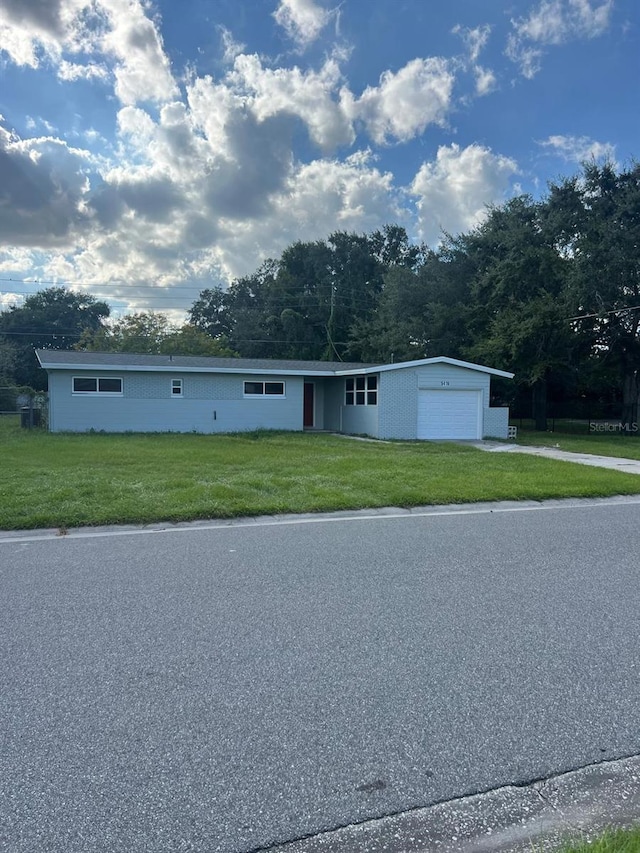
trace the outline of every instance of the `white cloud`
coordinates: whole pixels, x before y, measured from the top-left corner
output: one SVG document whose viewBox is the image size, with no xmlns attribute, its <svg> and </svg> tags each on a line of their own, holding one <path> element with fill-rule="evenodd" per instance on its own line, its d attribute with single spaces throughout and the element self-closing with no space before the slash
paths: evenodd
<svg viewBox="0 0 640 853">
<path fill-rule="evenodd" d="M 342 98 L 345 111 L 350 117 L 362 121 L 373 140 L 381 145 L 391 141 L 406 142 L 423 132 L 429 124 L 444 125 L 446 117 L 452 106 L 453 87 L 455 78 L 449 61 L 433 57 L 426 59 L 414 59 L 396 73 L 386 71 L 381 77 L 379 87 L 368 87 L 358 99 L 344 89 Z"/>
<path fill-rule="evenodd" d="M 19 307 L 22 305 L 25 298 L 24 294 L 16 292 L 11 292 L 4 290 L 0 290 L 0 311 L 4 311 L 9 309 L 12 307 Z M 1 264 L 0 269 L 2 269 Z"/>
<path fill-rule="evenodd" d="M 481 96 L 489 94 L 496 88 L 497 80 L 493 70 L 482 67 L 478 62 L 480 54 L 487 44 L 492 28 L 488 25 L 479 26 L 475 28 L 466 28 L 458 25 L 451 31 L 461 37 L 467 49 L 468 57 L 465 64 L 471 68 L 475 78 L 475 87 L 476 95 Z"/>
<path fill-rule="evenodd" d="M 613 0 L 543 0 L 539 6 L 531 12 L 528 17 L 512 21 L 513 30 L 509 37 L 506 52 L 508 57 L 518 65 L 523 76 L 530 79 L 541 69 L 542 46 L 559 45 L 574 39 L 591 39 L 604 33 L 609 26 Z"/>
<path fill-rule="evenodd" d="M 510 190 L 511 179 L 518 173 L 518 167 L 513 159 L 494 153 L 488 148 L 475 144 L 462 149 L 456 144 L 439 147 L 435 161 L 422 164 L 410 187 L 410 193 L 418 198 L 417 202 L 420 237 L 432 246 L 440 240 L 443 231 L 454 234 L 474 227 L 486 216 L 486 205 L 503 201 Z"/>
<path fill-rule="evenodd" d="M 230 278 L 249 273 L 255 269 L 258 262 L 268 257 L 277 257 L 292 241 L 292 233 L 298 240 L 312 240 L 321 238 L 336 230 L 369 231 L 391 222 L 408 222 L 411 213 L 402 205 L 400 195 L 394 187 L 392 175 L 376 169 L 369 152 L 357 152 L 344 161 L 321 159 L 299 166 L 291 172 L 283 188 L 272 200 L 271 215 L 252 223 L 246 221 L 230 224 L 218 241 L 216 256 L 225 275 Z"/>
<path fill-rule="evenodd" d="M 451 32 L 461 36 L 467 48 L 469 61 L 473 64 L 477 63 L 481 52 L 487 44 L 492 28 L 488 25 L 479 26 L 475 28 L 466 28 L 460 25 L 456 25 Z"/>
<path fill-rule="evenodd" d="M 103 39 L 103 49 L 117 59 L 114 71 L 116 81 L 115 94 L 123 104 L 134 104 L 139 101 L 152 100 L 160 102 L 169 100 L 179 93 L 172 76 L 168 60 L 164 52 L 161 38 L 156 26 L 147 16 L 140 0 L 101 0 L 112 26 Z"/>
<path fill-rule="evenodd" d="M 3 242 L 9 246 L 49 247 L 68 244 L 87 223 L 86 201 L 89 188 L 88 174 L 92 168 L 91 155 L 86 151 L 68 146 L 64 141 L 51 137 L 37 137 L 24 140 L 0 127 L 0 234 Z"/>
<path fill-rule="evenodd" d="M 271 67 L 265 58 L 246 54 L 227 29 L 219 28 L 226 60 L 234 64 L 215 79 L 191 73 L 182 95 L 174 80 L 148 0 L 51 0 L 44 14 L 42 0 L 0 0 L 6 6 L 0 17 L 16 36 L 12 54 L 34 64 L 45 63 L 63 80 L 97 79 L 103 97 L 105 81 L 116 95 L 113 138 L 106 140 L 96 131 L 79 126 L 66 138 L 97 143 L 103 156 L 72 147 L 34 119 L 30 130 L 43 135 L 25 140 L 0 131 L 0 244 L 8 247 L 0 262 L 13 263 L 17 249 L 28 253 L 41 277 L 109 284 L 101 291 L 96 283 L 93 292 L 136 308 L 163 309 L 181 304 L 163 300 L 176 284 L 193 286 L 193 293 L 181 289 L 184 308 L 194 300 L 199 288 L 253 271 L 265 257 L 277 257 L 291 241 L 320 239 L 337 229 L 369 231 L 395 221 L 435 243 L 441 226 L 453 231 L 472 226 L 483 216 L 485 203 L 502 199 L 517 168 L 514 162 L 477 145 L 441 147 L 433 163 L 423 163 L 409 190 L 397 187 L 393 174 L 379 166 L 368 145 L 407 143 L 433 125 L 444 127 L 453 108 L 456 77 L 463 69 L 473 74 L 477 94 L 485 94 L 495 86 L 494 73 L 478 64 L 490 33 L 487 26 L 463 32 L 468 58 L 417 58 L 356 94 L 350 89 L 341 69 L 345 55 L 335 51 L 314 67 Z M 301 45 L 316 39 L 332 13 L 308 0 L 282 0 L 276 14 Z M 313 155 L 298 141 L 302 127 L 317 150 Z M 362 150 L 353 150 L 357 132 L 362 136 Z"/>
<path fill-rule="evenodd" d="M 221 38 L 223 50 L 223 60 L 227 63 L 232 63 L 238 55 L 244 52 L 246 46 L 242 43 L 235 40 L 231 31 L 222 25 L 218 25 L 218 29 Z"/>
<path fill-rule="evenodd" d="M 489 94 L 494 91 L 497 85 L 497 80 L 493 71 L 478 65 L 475 69 L 475 73 L 476 81 L 475 80 L 476 94 L 479 96 L 483 96 Z"/>
<path fill-rule="evenodd" d="M 582 163 L 589 160 L 604 161 L 609 161 L 615 164 L 615 145 L 608 142 L 600 142 L 585 136 L 576 137 L 576 136 L 553 135 L 538 144 L 559 156 L 567 162 Z"/>
<path fill-rule="evenodd" d="M 71 62 L 62 59 L 59 64 L 57 73 L 60 80 L 67 81 L 76 81 L 82 79 L 86 80 L 97 79 L 105 80 L 109 78 L 109 73 L 106 67 L 101 64 L 89 64 L 85 65 Z"/>
<path fill-rule="evenodd" d="M 333 13 L 321 7 L 312 0 L 281 0 L 273 16 L 277 23 L 284 28 L 287 34 L 299 47 L 303 48 L 315 41 L 321 32 L 328 23 Z"/>
<path fill-rule="evenodd" d="M 0 45 L 14 63 L 38 68 L 44 55 L 57 69 L 58 75 L 65 81 L 107 77 L 108 71 L 103 63 L 73 61 L 68 57 L 87 56 L 99 53 L 111 63 L 115 81 L 115 94 L 125 105 L 148 100 L 163 102 L 178 94 L 156 24 L 148 17 L 146 4 L 140 0 L 48 0 L 4 0 L 4 7 L 0 9 Z"/>
<path fill-rule="evenodd" d="M 12 273 L 22 279 L 27 278 L 33 267 L 33 253 L 29 248 L 21 247 L 12 247 L 0 252 L 0 272 L 7 274 Z"/>
<path fill-rule="evenodd" d="M 256 117 L 260 121 L 279 114 L 288 114 L 298 116 L 306 125 L 312 140 L 325 151 L 333 149 L 339 145 L 352 143 L 355 136 L 352 125 L 334 96 L 342 78 L 338 63 L 333 59 L 329 58 L 318 72 L 310 71 L 304 73 L 298 68 L 265 69 L 257 56 L 242 55 L 236 59 L 234 70 L 225 82 L 240 96 L 249 96 L 249 102 Z"/>
</svg>

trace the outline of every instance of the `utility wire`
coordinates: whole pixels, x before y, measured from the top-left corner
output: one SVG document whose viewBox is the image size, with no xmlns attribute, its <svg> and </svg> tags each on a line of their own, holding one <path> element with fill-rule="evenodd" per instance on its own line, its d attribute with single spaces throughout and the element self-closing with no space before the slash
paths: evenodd
<svg viewBox="0 0 640 853">
<path fill-rule="evenodd" d="M 23 337 L 34 337 L 43 338 L 47 337 L 56 338 L 80 338 L 84 336 L 84 333 L 66 332 L 62 331 L 46 333 L 30 332 L 4 332 L 0 331 L 0 337 L 13 335 Z M 321 340 L 302 340 L 280 339 L 266 338 L 268 339 L 241 339 L 233 338 L 230 344 L 241 343 L 270 343 L 299 344 L 316 345 L 324 342 Z M 333 342 L 339 345 L 347 345 L 351 342 L 338 341 Z M 217 340 L 213 337 L 212 340 Z"/>
<path fill-rule="evenodd" d="M 585 319 L 596 318 L 601 318 L 601 317 L 625 312 L 635 310 L 640 310 L 640 305 L 636 306 L 631 306 L 624 308 L 608 311 L 589 314 L 582 315 L 575 317 L 568 318 L 569 321 L 573 321 Z"/>
</svg>

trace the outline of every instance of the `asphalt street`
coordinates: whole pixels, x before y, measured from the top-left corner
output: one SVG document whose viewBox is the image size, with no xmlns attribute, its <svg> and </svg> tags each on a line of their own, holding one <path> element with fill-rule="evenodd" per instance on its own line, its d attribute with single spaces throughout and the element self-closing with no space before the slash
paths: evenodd
<svg viewBox="0 0 640 853">
<path fill-rule="evenodd" d="M 639 501 L 578 502 L 510 511 L 361 515 L 164 530 L 50 537 L 15 534 L 0 539 L 0 849 L 14 853 L 187 851 L 241 853 L 357 822 L 511 784 L 521 784 L 598 761 L 640 753 L 640 610 Z"/>
</svg>

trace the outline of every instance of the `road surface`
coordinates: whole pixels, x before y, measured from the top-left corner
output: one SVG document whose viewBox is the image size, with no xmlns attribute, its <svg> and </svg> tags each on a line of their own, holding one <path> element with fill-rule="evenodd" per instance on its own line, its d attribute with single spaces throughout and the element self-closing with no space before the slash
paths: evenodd
<svg viewBox="0 0 640 853">
<path fill-rule="evenodd" d="M 638 552 L 640 501 L 633 498 L 599 502 L 582 501 L 436 512 L 372 513 L 230 525 L 197 525 L 159 531 L 96 531 L 90 536 L 0 535 L 0 718 L 0 849 L 13 853 L 191 851 L 241 853 L 352 823 L 640 752 L 640 593 Z"/>
</svg>

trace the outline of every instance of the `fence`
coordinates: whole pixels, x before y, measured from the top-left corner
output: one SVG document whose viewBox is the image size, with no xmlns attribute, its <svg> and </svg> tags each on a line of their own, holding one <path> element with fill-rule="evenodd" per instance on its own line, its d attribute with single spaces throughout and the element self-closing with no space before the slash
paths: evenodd
<svg viewBox="0 0 640 853">
<path fill-rule="evenodd" d="M 20 426 L 26 429 L 30 429 L 47 426 L 48 420 L 48 395 L 44 392 L 39 392 L 32 389 L 6 385 L 0 386 L 0 417 L 14 416 L 20 418 Z"/>
</svg>

